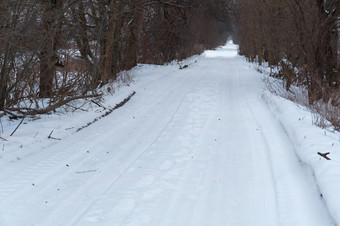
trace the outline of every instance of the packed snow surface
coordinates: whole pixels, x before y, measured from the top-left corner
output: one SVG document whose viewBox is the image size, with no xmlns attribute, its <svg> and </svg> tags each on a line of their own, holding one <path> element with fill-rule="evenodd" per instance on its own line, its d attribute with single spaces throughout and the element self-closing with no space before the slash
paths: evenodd
<svg viewBox="0 0 340 226">
<path fill-rule="evenodd" d="M 0 154 L 0 226 L 46 225 L 81 226 L 244 226 L 252 225 L 261 226 L 285 225 L 294 226 L 319 226 L 336 225 L 336 211 L 329 210 L 329 204 L 322 196 L 313 168 L 302 161 L 302 157 L 296 154 L 299 147 L 295 138 L 283 124 L 285 119 L 277 115 L 281 108 L 269 106 L 276 104 L 284 106 L 264 92 L 264 86 L 261 77 L 243 57 L 237 55 L 237 46 L 229 43 L 225 46 L 179 63 L 189 65 L 180 71 L 178 64 L 163 66 L 140 65 L 131 72 L 135 81 L 128 87 L 121 88 L 112 96 L 107 96 L 103 105 L 114 106 L 132 92 L 137 92 L 125 105 L 79 132 L 74 132 L 106 111 L 95 105 L 87 111 L 78 111 L 72 114 L 43 116 L 37 120 L 25 120 L 12 137 L 8 136 L 20 121 L 2 120 L 3 130 Z M 320 159 L 314 151 L 316 161 L 328 164 L 327 160 Z M 58 139 L 47 139 L 53 129 L 51 136 Z M 335 141 L 334 148 L 339 147 L 339 142 Z M 291 120 L 297 115 L 293 113 Z"/>
</svg>

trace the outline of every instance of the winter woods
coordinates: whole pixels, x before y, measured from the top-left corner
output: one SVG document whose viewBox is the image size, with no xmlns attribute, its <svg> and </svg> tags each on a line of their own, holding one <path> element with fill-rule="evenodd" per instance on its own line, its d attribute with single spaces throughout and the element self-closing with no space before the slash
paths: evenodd
<svg viewBox="0 0 340 226">
<path fill-rule="evenodd" d="M 138 63 L 153 63 L 160 64 L 176 59 L 181 59 L 224 43 L 230 33 L 230 21 L 226 9 L 226 2 L 222 0 L 188 0 L 182 1 L 172 0 L 168 1 L 128 0 L 124 1 L 116 0 L 12 0 L 14 1 L 0 1 L 0 110 L 11 114 L 19 109 L 21 115 L 34 113 L 33 109 L 46 108 L 56 103 L 62 103 L 79 98 L 84 98 L 98 95 L 97 88 L 116 79 L 119 72 L 133 67 Z"/>
<path fill-rule="evenodd" d="M 339 93 L 340 76 L 339 68 L 340 64 L 339 59 L 339 33 L 340 3 L 336 0 L 315 0 L 311 1 L 303 0 L 289 0 L 285 1 L 273 0 L 239 0 L 236 4 L 237 32 L 238 41 L 240 45 L 240 53 L 244 55 L 251 61 L 256 61 L 261 64 L 264 61 L 268 62 L 271 67 L 276 69 L 280 72 L 274 74 L 284 80 L 287 91 L 292 84 L 303 86 L 307 89 L 310 105 L 322 99 L 326 103 L 331 101 L 335 104 L 339 104 L 334 97 L 334 93 Z"/>
</svg>

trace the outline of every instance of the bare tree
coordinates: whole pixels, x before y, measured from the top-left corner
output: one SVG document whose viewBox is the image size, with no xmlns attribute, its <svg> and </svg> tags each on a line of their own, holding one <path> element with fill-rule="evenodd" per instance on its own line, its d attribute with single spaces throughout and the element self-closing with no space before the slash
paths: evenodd
<svg viewBox="0 0 340 226">
<path fill-rule="evenodd" d="M 39 87 L 40 93 L 40 97 L 51 97 L 52 93 L 53 77 L 54 79 L 56 69 L 55 69 L 58 58 L 56 53 L 59 47 L 60 41 L 60 35 L 61 31 L 62 23 L 63 6 L 63 0 L 41 0 L 41 9 L 42 13 L 41 18 L 41 26 L 42 36 L 46 36 L 46 38 L 42 40 L 43 44 L 39 55 L 40 63 L 40 82 Z"/>
<path fill-rule="evenodd" d="M 280 72 L 276 76 L 283 78 L 286 82 L 286 87 L 288 91 L 292 83 L 303 85 L 307 88 L 309 95 L 309 101 L 311 104 L 318 100 L 323 99 L 326 103 L 329 99 L 329 90 L 336 89 L 339 85 L 339 65 L 337 65 L 337 38 L 336 26 L 339 16 L 339 2 L 331 0 L 318 0 L 312 1 L 302 0 L 289 0 L 285 1 L 273 0 L 241 0 L 237 2 L 238 10 L 238 29 L 240 40 L 240 53 L 246 55 L 250 60 L 259 62 L 266 61 L 273 67 L 278 67 Z"/>
<path fill-rule="evenodd" d="M 200 52 L 207 48 L 213 48 L 225 42 L 230 34 L 230 24 L 228 12 L 228 3 L 232 0 L 140 0 L 74 0 L 15 0 L 11 1 L 0 1 L 0 77 L 0 109 L 12 115 L 16 112 L 20 115 L 40 113 L 45 113 L 73 100 L 98 95 L 97 88 L 111 81 L 115 81 L 120 71 L 129 69 L 140 63 L 154 63 L 161 64 L 176 59 L 181 59 Z"/>
</svg>

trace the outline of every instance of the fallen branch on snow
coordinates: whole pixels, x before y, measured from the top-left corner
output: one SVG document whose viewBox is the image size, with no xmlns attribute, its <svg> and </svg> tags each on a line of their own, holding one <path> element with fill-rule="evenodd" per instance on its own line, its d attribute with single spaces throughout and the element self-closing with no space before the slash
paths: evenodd
<svg viewBox="0 0 340 226">
<path fill-rule="evenodd" d="M 8 140 L 2 137 L 0 137 L 0 139 L 5 140 L 3 141 L 8 141 Z"/>
<path fill-rule="evenodd" d="M 60 138 L 56 138 L 51 136 L 54 131 L 52 130 L 48 137 L 48 139 L 61 140 Z"/>
<path fill-rule="evenodd" d="M 127 103 L 131 98 L 133 96 L 137 93 L 135 91 L 132 93 L 126 98 L 121 102 L 117 104 L 116 105 L 114 108 L 110 108 L 110 109 L 100 116 L 96 118 L 91 122 L 90 122 L 83 126 L 77 129 L 76 132 L 78 132 L 85 128 L 89 127 L 91 125 L 97 121 L 107 116 L 113 112 L 115 110 L 121 107 Z"/>
<path fill-rule="evenodd" d="M 329 153 L 331 152 L 323 153 L 318 152 L 317 154 L 321 156 L 327 160 L 331 160 L 327 155 L 331 154 Z"/>
<path fill-rule="evenodd" d="M 18 125 L 10 135 L 10 136 L 14 135 L 14 134 L 23 122 L 25 118 L 24 116 Z"/>
<path fill-rule="evenodd" d="M 57 109 L 58 108 L 71 102 L 75 100 L 81 99 L 92 98 L 102 96 L 99 94 L 93 94 L 95 95 L 90 95 L 80 96 L 70 97 L 66 99 L 60 101 L 43 109 L 23 108 L 8 108 L 6 111 L 6 113 L 13 115 L 13 117 L 19 118 L 23 118 L 29 115 L 31 116 L 33 115 L 46 114 Z M 21 114 L 22 115 L 15 115 L 12 113 L 10 112 L 17 112 Z"/>
</svg>

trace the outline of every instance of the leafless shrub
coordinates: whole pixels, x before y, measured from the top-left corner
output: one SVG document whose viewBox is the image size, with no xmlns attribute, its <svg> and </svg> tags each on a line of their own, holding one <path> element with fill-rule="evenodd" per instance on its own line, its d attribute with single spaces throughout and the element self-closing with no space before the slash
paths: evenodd
<svg viewBox="0 0 340 226">
<path fill-rule="evenodd" d="M 121 71 L 118 75 L 116 81 L 118 85 L 128 85 L 132 83 L 133 81 L 133 79 L 129 71 L 123 70 L 125 71 Z"/>
<path fill-rule="evenodd" d="M 272 80 L 267 80 L 267 85 L 272 92 L 309 108 L 314 113 L 313 122 L 322 127 L 327 126 L 326 120 L 332 123 L 335 129 L 339 129 L 340 114 L 339 109 L 340 89 L 340 68 L 337 50 L 339 46 L 339 31 L 338 33 L 340 10 L 340 2 L 332 0 L 318 1 L 298 0 L 288 0 L 284 1 L 274 0 L 263 1 L 259 0 L 238 0 L 236 4 L 237 31 L 240 45 L 240 53 L 246 56 L 250 61 L 259 63 L 268 62 L 269 67 L 278 69 L 271 74 L 271 76 L 281 79 L 280 85 L 272 84 Z"/>
<path fill-rule="evenodd" d="M 177 59 L 182 59 L 225 42 L 230 32 L 230 22 L 226 5 L 231 0 L 212 0 L 208 1 L 194 0 L 179 1 L 175 0 L 163 1 L 135 0 L 119 1 L 120 0 L 94 1 L 81 0 L 45 1 L 13 0 L 0 2 L 0 111 L 20 117 L 27 115 L 44 113 L 55 110 L 62 105 L 69 106 L 71 101 L 100 95 L 99 88 L 115 81 L 119 85 L 132 83 L 131 77 L 127 71 L 140 63 L 154 63 L 161 64 Z"/>
<path fill-rule="evenodd" d="M 317 126 L 324 129 L 329 127 L 330 125 L 330 124 L 324 117 L 317 113 L 313 113 L 312 116 L 312 123 Z"/>
<path fill-rule="evenodd" d="M 339 25 L 339 1 L 327 0 L 323 1 L 293 0 L 282 1 L 274 0 L 265 1 L 255 0 L 241 0 L 236 2 L 237 10 L 237 29 L 240 47 L 240 53 L 246 56 L 250 61 L 259 63 L 268 62 L 269 66 L 277 66 L 280 70 L 275 76 L 280 78 L 285 81 L 287 91 L 292 84 L 304 86 L 308 92 L 310 105 L 322 99 L 327 102 L 327 89 L 338 87 L 340 82 L 339 64 L 337 60 L 338 56 L 337 52 L 339 40 L 337 29 Z"/>
<path fill-rule="evenodd" d="M 312 110 L 314 116 L 315 122 L 315 124 L 321 127 L 321 126 L 330 127 L 328 126 L 333 126 L 334 130 L 340 131 L 340 106 L 335 106 L 330 103 L 326 104 L 322 102 L 321 103 L 312 105 L 313 106 L 309 106 Z"/>
<path fill-rule="evenodd" d="M 305 107 L 311 111 L 312 117 L 312 123 L 322 128 L 328 128 L 333 127 L 334 130 L 340 131 L 340 94 L 340 90 L 333 92 L 330 97 L 328 102 L 321 100 L 310 105 L 308 93 L 303 87 L 292 85 L 288 91 L 286 89 L 284 85 L 284 81 L 267 76 L 263 79 L 267 89 L 273 94 L 282 97 L 298 104 Z"/>
</svg>

